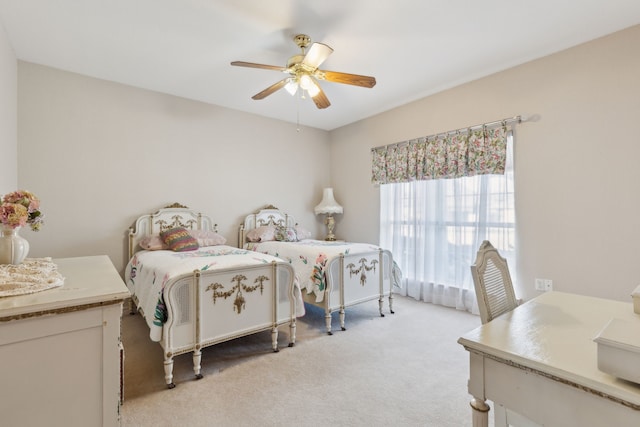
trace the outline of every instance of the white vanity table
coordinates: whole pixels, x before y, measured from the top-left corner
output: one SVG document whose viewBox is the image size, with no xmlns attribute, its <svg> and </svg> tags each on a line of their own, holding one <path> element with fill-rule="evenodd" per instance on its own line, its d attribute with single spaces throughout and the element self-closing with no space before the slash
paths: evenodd
<svg viewBox="0 0 640 427">
<path fill-rule="evenodd" d="M 120 426 L 122 350 L 120 339 L 120 330 L 123 301 L 129 296 L 129 292 L 109 258 L 105 256 L 53 259 L 65 280 L 63 286 L 31 294 L 0 298 L 0 379 L 2 386 L 0 401 L 0 424 L 8 426 Z"/>
<path fill-rule="evenodd" d="M 570 427 L 601 426 L 640 426 L 640 385 L 619 379 L 598 369 L 597 346 L 593 340 L 613 317 L 630 322 L 640 322 L 640 315 L 633 312 L 632 304 L 628 303 L 559 292 L 547 292 L 532 300 L 464 335 L 458 341 L 470 353 L 470 375 L 468 390 L 472 397 L 473 427 L 486 427 L 488 423 L 487 412 L 489 408 L 486 401 L 490 400 L 539 425 Z M 505 425 L 504 419 L 499 419 L 496 411 L 496 425 Z"/>
</svg>

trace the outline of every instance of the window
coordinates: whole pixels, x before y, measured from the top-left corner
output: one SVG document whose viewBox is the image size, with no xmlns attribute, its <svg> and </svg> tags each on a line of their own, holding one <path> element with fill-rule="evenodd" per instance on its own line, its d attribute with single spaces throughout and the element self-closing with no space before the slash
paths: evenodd
<svg viewBox="0 0 640 427">
<path fill-rule="evenodd" d="M 506 170 L 504 175 L 493 174 L 447 179 L 440 179 L 384 184 L 380 186 L 381 201 L 380 246 L 390 249 L 403 274 L 403 293 L 417 299 L 475 312 L 477 308 L 470 267 L 475 261 L 476 253 L 483 240 L 489 240 L 508 261 L 511 274 L 515 275 L 515 216 L 513 162 L 513 138 L 510 132 L 507 138 Z"/>
</svg>

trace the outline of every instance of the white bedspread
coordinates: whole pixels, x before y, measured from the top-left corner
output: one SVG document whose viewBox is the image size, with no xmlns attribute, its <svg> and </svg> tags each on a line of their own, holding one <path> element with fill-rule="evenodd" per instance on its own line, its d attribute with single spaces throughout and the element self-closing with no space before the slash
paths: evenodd
<svg viewBox="0 0 640 427">
<path fill-rule="evenodd" d="M 125 270 L 126 284 L 131 292 L 138 299 L 138 305 L 142 310 L 150 329 L 150 336 L 153 341 L 160 341 L 162 337 L 162 327 L 166 319 L 166 312 L 162 293 L 166 283 L 179 277 L 192 275 L 194 270 L 208 271 L 217 269 L 241 267 L 250 265 L 265 264 L 282 260 L 269 255 L 223 245 L 202 247 L 195 251 L 175 252 L 168 250 L 149 251 L 143 250 L 136 253 L 129 262 Z M 296 315 L 299 317 L 304 315 L 304 306 L 297 278 L 294 283 L 297 288 Z"/>
<path fill-rule="evenodd" d="M 317 302 L 323 301 L 326 285 L 325 270 L 329 260 L 342 254 L 348 255 L 380 250 L 378 246 L 362 243 L 354 243 L 336 242 L 308 239 L 296 242 L 273 241 L 249 243 L 245 244 L 245 248 L 264 254 L 269 254 L 285 260 L 292 264 L 298 277 L 301 288 L 306 290 L 307 294 L 313 293 Z"/>
</svg>

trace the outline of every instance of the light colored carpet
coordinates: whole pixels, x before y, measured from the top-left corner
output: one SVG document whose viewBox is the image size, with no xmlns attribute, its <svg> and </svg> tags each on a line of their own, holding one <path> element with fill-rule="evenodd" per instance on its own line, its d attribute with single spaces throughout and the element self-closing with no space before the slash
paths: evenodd
<svg viewBox="0 0 640 427">
<path fill-rule="evenodd" d="M 288 325 L 280 326 L 280 352 L 271 352 L 270 332 L 260 333 L 204 349 L 202 358 L 203 380 L 194 380 L 191 354 L 175 357 L 174 378 L 177 387 L 171 390 L 165 387 L 161 346 L 148 340 L 148 328 L 140 315 L 123 314 L 122 332 L 125 349 L 125 400 L 121 409 L 122 426 L 361 426 L 412 426 L 457 427 L 471 424 L 470 397 L 467 392 L 468 354 L 457 342 L 458 336 L 480 325 L 480 317 L 453 309 L 422 303 L 406 297 L 396 296 L 394 300 L 395 313 L 379 317 L 377 300 L 347 309 L 347 331 L 341 331 L 334 312 L 333 335 L 324 334 L 324 313 L 320 309 L 308 306 L 306 315 L 298 320 L 297 343 L 292 349 L 288 347 Z"/>
</svg>

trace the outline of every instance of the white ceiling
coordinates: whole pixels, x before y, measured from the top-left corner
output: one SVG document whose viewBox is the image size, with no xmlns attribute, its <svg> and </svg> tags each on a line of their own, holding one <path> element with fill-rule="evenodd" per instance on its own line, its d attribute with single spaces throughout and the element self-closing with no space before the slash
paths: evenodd
<svg viewBox="0 0 640 427">
<path fill-rule="evenodd" d="M 440 91 L 640 23 L 640 0 L 318 0 L 314 1 L 290 0 L 0 0 L 0 18 L 18 59 L 99 78 L 248 112 L 320 129 L 331 130 Z M 309 34 L 312 40 L 330 45 L 335 50 L 320 69 L 375 76 L 378 84 L 371 89 L 328 82 L 320 82 L 332 105 L 319 111 L 310 99 L 300 100 L 281 90 L 260 101 L 253 101 L 250 97 L 284 77 L 276 71 L 229 66 L 235 60 L 284 66 L 288 57 L 300 51 L 291 38 L 298 33 Z"/>
</svg>

